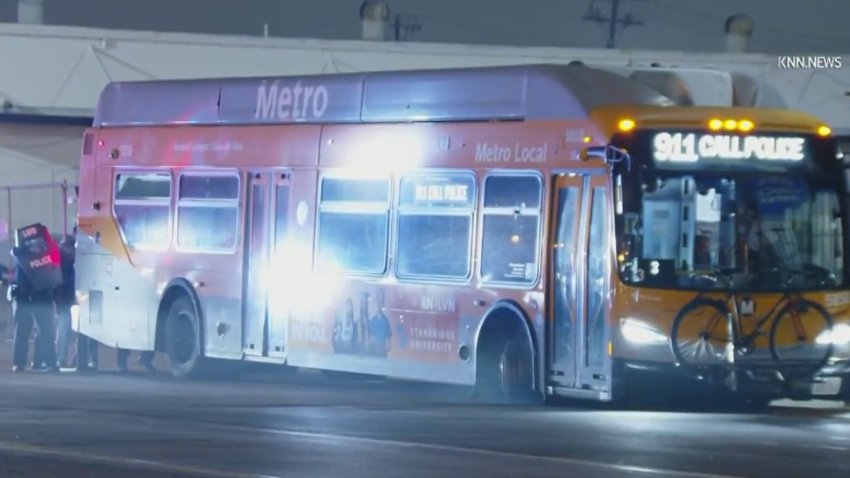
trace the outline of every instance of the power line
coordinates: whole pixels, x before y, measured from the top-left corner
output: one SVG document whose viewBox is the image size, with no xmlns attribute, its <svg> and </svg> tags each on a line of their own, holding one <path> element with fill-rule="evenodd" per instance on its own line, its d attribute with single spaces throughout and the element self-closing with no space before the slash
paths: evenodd
<svg viewBox="0 0 850 478">
<path fill-rule="evenodd" d="M 618 27 L 622 26 L 623 30 L 631 26 L 644 26 L 643 22 L 634 16 L 632 12 L 627 13 L 621 17 L 620 12 L 621 0 L 608 0 L 610 3 L 610 12 L 607 16 L 600 4 L 604 2 L 594 1 L 589 4 L 587 11 L 582 18 L 588 21 L 593 21 L 599 24 L 608 24 L 608 36 L 606 48 L 611 49 L 616 47 L 616 38 Z"/>
</svg>

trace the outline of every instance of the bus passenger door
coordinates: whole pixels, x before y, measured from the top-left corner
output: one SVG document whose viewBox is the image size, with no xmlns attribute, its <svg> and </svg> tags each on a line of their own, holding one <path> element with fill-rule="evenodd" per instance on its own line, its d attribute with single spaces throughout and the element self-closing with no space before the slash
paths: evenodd
<svg viewBox="0 0 850 478">
<path fill-rule="evenodd" d="M 272 237 L 271 264 L 274 269 L 270 285 L 277 284 L 282 283 L 274 277 L 274 273 L 285 273 L 291 258 L 285 257 L 285 247 L 289 234 L 290 177 L 289 173 L 277 172 L 272 177 L 273 190 L 271 191 L 273 204 L 272 219 Z M 270 303 L 268 307 L 269 325 L 269 337 L 268 357 L 285 357 L 288 330 L 287 317 L 288 310 L 274 300 L 284 298 L 290 291 L 276 287 L 269 297 Z"/>
<path fill-rule="evenodd" d="M 250 176 L 246 224 L 244 296 L 243 349 L 246 356 L 265 357 L 285 357 L 286 329 L 285 318 L 268 301 L 274 300 L 281 291 L 270 291 L 277 281 L 276 276 L 280 272 L 281 262 L 275 259 L 275 252 L 287 237 L 289 201 L 289 175 L 282 172 L 252 172 Z"/>
<path fill-rule="evenodd" d="M 605 192 L 606 175 L 588 175 L 577 172 L 557 176 L 554 183 L 552 242 L 553 246 L 550 275 L 551 293 L 549 341 L 550 347 L 549 383 L 555 386 L 591 390 L 606 390 L 607 330 L 605 301 L 608 297 L 607 260 L 608 245 Z"/>
</svg>

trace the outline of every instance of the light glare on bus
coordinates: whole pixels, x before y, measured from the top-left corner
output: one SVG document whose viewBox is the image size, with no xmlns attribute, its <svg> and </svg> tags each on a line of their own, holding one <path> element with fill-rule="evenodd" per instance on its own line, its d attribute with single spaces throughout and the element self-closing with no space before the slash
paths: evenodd
<svg viewBox="0 0 850 478">
<path fill-rule="evenodd" d="M 367 176 L 382 176 L 391 171 L 403 171 L 417 168 L 422 163 L 425 153 L 431 149 L 429 144 L 425 142 L 420 134 L 415 131 L 398 130 L 390 134 L 382 132 L 359 141 L 350 148 L 349 157 L 364 160 L 368 167 L 359 169 L 358 173 Z"/>
<path fill-rule="evenodd" d="M 825 137 L 830 135 L 831 133 L 831 128 L 825 125 L 823 125 L 818 128 L 817 132 L 819 136 Z"/>
<path fill-rule="evenodd" d="M 754 127 L 754 123 L 752 121 L 744 119 L 739 122 L 738 125 L 739 130 L 743 132 L 747 132 L 751 131 Z"/>
<path fill-rule="evenodd" d="M 715 118 L 716 119 L 711 119 L 709 122 L 709 128 L 713 131 L 717 131 L 723 128 L 723 121 L 719 119 Z"/>
<path fill-rule="evenodd" d="M 737 120 L 732 119 L 728 119 L 724 121 L 724 128 L 729 131 L 735 130 L 737 128 L 738 124 Z"/>
<path fill-rule="evenodd" d="M 273 254 L 268 264 L 260 270 L 260 274 L 268 290 L 269 306 L 271 310 L 280 313 L 287 313 L 308 310 L 312 306 L 323 303 L 328 297 L 338 293 L 342 288 L 342 279 L 345 273 L 335 260 L 326 259 L 322 264 L 319 270 L 314 273 L 310 273 L 312 254 L 310 250 L 292 241 L 286 241 L 277 253 Z"/>
<path fill-rule="evenodd" d="M 634 120 L 626 118 L 619 121 L 618 126 L 619 130 L 623 132 L 627 132 L 631 131 L 635 128 L 636 124 Z"/>
<path fill-rule="evenodd" d="M 645 322 L 631 317 L 620 319 L 620 327 L 624 338 L 631 342 L 642 344 L 659 344 L 667 342 L 667 336 Z"/>
<path fill-rule="evenodd" d="M 841 346 L 850 344 L 850 327 L 846 324 L 839 324 L 834 326 L 831 330 L 826 330 L 819 334 L 815 342 L 821 345 L 829 344 L 830 342 L 834 345 Z"/>
</svg>

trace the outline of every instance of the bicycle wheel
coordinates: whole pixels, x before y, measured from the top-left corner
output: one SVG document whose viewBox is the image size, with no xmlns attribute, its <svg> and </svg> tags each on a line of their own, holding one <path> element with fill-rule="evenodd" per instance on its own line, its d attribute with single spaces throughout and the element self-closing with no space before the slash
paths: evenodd
<svg viewBox="0 0 850 478">
<path fill-rule="evenodd" d="M 681 309 L 674 321 L 671 339 L 673 352 L 681 367 L 694 372 L 727 364 L 727 350 L 735 341 L 735 328 L 730 326 L 730 316 L 726 305 L 721 301 L 704 298 L 698 298 Z"/>
<path fill-rule="evenodd" d="M 779 312 L 773 322 L 770 333 L 770 349 L 775 361 L 787 370 L 791 370 L 804 374 L 812 373 L 818 370 L 825 364 L 832 354 L 833 345 L 829 339 L 818 344 L 817 338 L 822 335 L 828 338 L 828 331 L 832 329 L 833 322 L 832 318 L 825 308 L 815 302 L 803 298 L 789 303 Z"/>
</svg>

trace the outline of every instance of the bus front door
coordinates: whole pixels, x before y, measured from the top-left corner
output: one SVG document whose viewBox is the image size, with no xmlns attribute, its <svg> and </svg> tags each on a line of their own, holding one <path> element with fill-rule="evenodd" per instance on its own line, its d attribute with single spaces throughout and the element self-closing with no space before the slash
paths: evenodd
<svg viewBox="0 0 850 478">
<path fill-rule="evenodd" d="M 609 287 L 608 264 L 609 260 L 608 209 L 605 174 L 589 174 L 577 172 L 556 176 L 554 185 L 552 238 L 551 287 L 549 343 L 551 352 L 549 356 L 549 384 L 558 388 L 582 390 L 603 396 L 610 393 L 609 380 L 610 359 L 608 355 L 608 328 L 606 303 Z"/>
<path fill-rule="evenodd" d="M 276 274 L 282 266 L 276 259 L 276 253 L 287 237 L 290 186 L 288 173 L 275 171 L 250 172 L 246 226 L 244 281 L 243 334 L 243 351 L 246 356 L 256 357 L 285 358 L 285 351 L 287 324 L 283 315 L 275 312 L 276 308 L 268 304 L 279 292 L 269 293 L 269 288 L 274 286 Z"/>
</svg>

